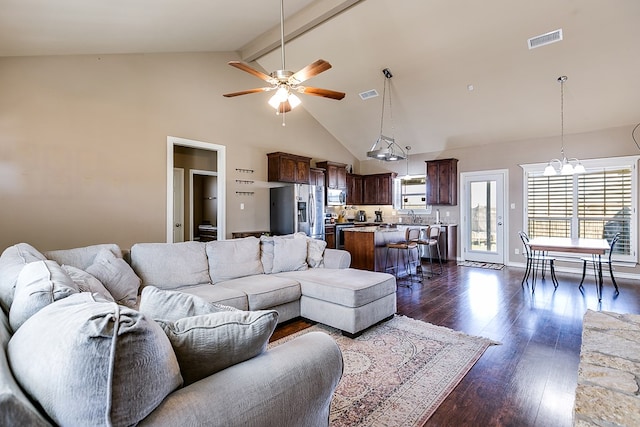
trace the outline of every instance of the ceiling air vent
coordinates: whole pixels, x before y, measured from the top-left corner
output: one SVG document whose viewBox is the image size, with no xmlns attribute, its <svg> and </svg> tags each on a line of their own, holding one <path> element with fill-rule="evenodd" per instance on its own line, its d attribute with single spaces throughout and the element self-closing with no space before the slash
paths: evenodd
<svg viewBox="0 0 640 427">
<path fill-rule="evenodd" d="M 359 97 L 360 96 L 362 100 L 364 100 L 375 97 L 379 96 L 378 92 L 374 89 L 359 93 Z"/>
<path fill-rule="evenodd" d="M 532 49 L 546 45 L 560 41 L 563 39 L 562 28 L 554 31 L 528 39 L 528 45 L 529 49 Z"/>
</svg>

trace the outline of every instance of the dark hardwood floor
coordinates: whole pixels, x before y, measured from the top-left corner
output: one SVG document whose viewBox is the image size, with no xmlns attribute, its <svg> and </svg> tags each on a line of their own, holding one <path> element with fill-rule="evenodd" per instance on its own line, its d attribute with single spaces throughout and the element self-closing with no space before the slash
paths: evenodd
<svg viewBox="0 0 640 427">
<path fill-rule="evenodd" d="M 615 297 L 609 275 L 605 276 L 602 302 L 598 304 L 593 275 L 585 279 L 584 293 L 578 289 L 580 275 L 558 273 L 559 287 L 555 291 L 549 276 L 543 281 L 538 279 L 533 295 L 530 286 L 521 287 L 523 269 L 505 267 L 502 271 L 468 267 L 459 267 L 452 261 L 446 265 L 444 274 L 414 285 L 410 288 L 400 286 L 397 291 L 398 314 L 403 315 L 467 333 L 487 337 L 503 343 L 489 348 L 428 421 L 426 426 L 571 426 L 582 333 L 582 319 L 586 309 L 640 314 L 640 281 L 616 278 L 621 293 Z M 309 326 L 308 322 L 297 320 L 277 328 L 274 340 Z"/>
</svg>

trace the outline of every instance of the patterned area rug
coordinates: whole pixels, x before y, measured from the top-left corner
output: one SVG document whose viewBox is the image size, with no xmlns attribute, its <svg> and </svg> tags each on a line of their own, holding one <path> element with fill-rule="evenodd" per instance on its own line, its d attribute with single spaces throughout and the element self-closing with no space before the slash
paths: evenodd
<svg viewBox="0 0 640 427">
<path fill-rule="evenodd" d="M 463 261 L 456 264 L 459 266 L 473 267 L 482 268 L 488 269 L 501 270 L 504 268 L 504 264 L 500 264 L 483 262 L 465 261 Z"/>
<path fill-rule="evenodd" d="M 348 426 L 422 426 L 482 355 L 489 346 L 498 343 L 485 338 L 471 336 L 452 330 L 402 316 L 395 316 L 393 319 L 371 328 L 355 339 L 345 337 L 336 329 L 323 325 L 316 325 L 274 342 L 273 347 L 297 336 L 312 331 L 324 331 L 335 339 L 342 351 L 344 362 L 344 374 L 336 390 L 331 406 L 330 423 L 331 427 Z"/>
</svg>

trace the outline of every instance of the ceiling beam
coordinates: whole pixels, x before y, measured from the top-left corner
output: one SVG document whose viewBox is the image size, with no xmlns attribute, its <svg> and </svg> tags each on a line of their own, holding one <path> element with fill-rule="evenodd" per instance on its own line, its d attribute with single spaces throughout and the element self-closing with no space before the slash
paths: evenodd
<svg viewBox="0 0 640 427">
<path fill-rule="evenodd" d="M 285 42 L 289 41 L 317 26 L 363 0 L 324 0 L 320 1 L 316 1 L 286 20 L 284 26 L 285 32 L 284 36 Z M 250 62 L 254 61 L 266 54 L 280 47 L 281 43 L 280 34 L 280 25 L 264 33 L 242 47 L 239 52 L 243 61 Z"/>
</svg>

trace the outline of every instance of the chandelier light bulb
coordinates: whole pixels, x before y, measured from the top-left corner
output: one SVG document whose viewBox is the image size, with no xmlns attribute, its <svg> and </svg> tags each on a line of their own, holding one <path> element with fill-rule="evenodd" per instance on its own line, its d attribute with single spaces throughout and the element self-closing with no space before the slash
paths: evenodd
<svg viewBox="0 0 640 427">
<path fill-rule="evenodd" d="M 288 99 L 291 109 L 293 109 L 297 107 L 297 106 L 301 104 L 301 101 L 299 97 L 298 97 L 294 94 L 290 94 L 288 95 Z"/>
</svg>

